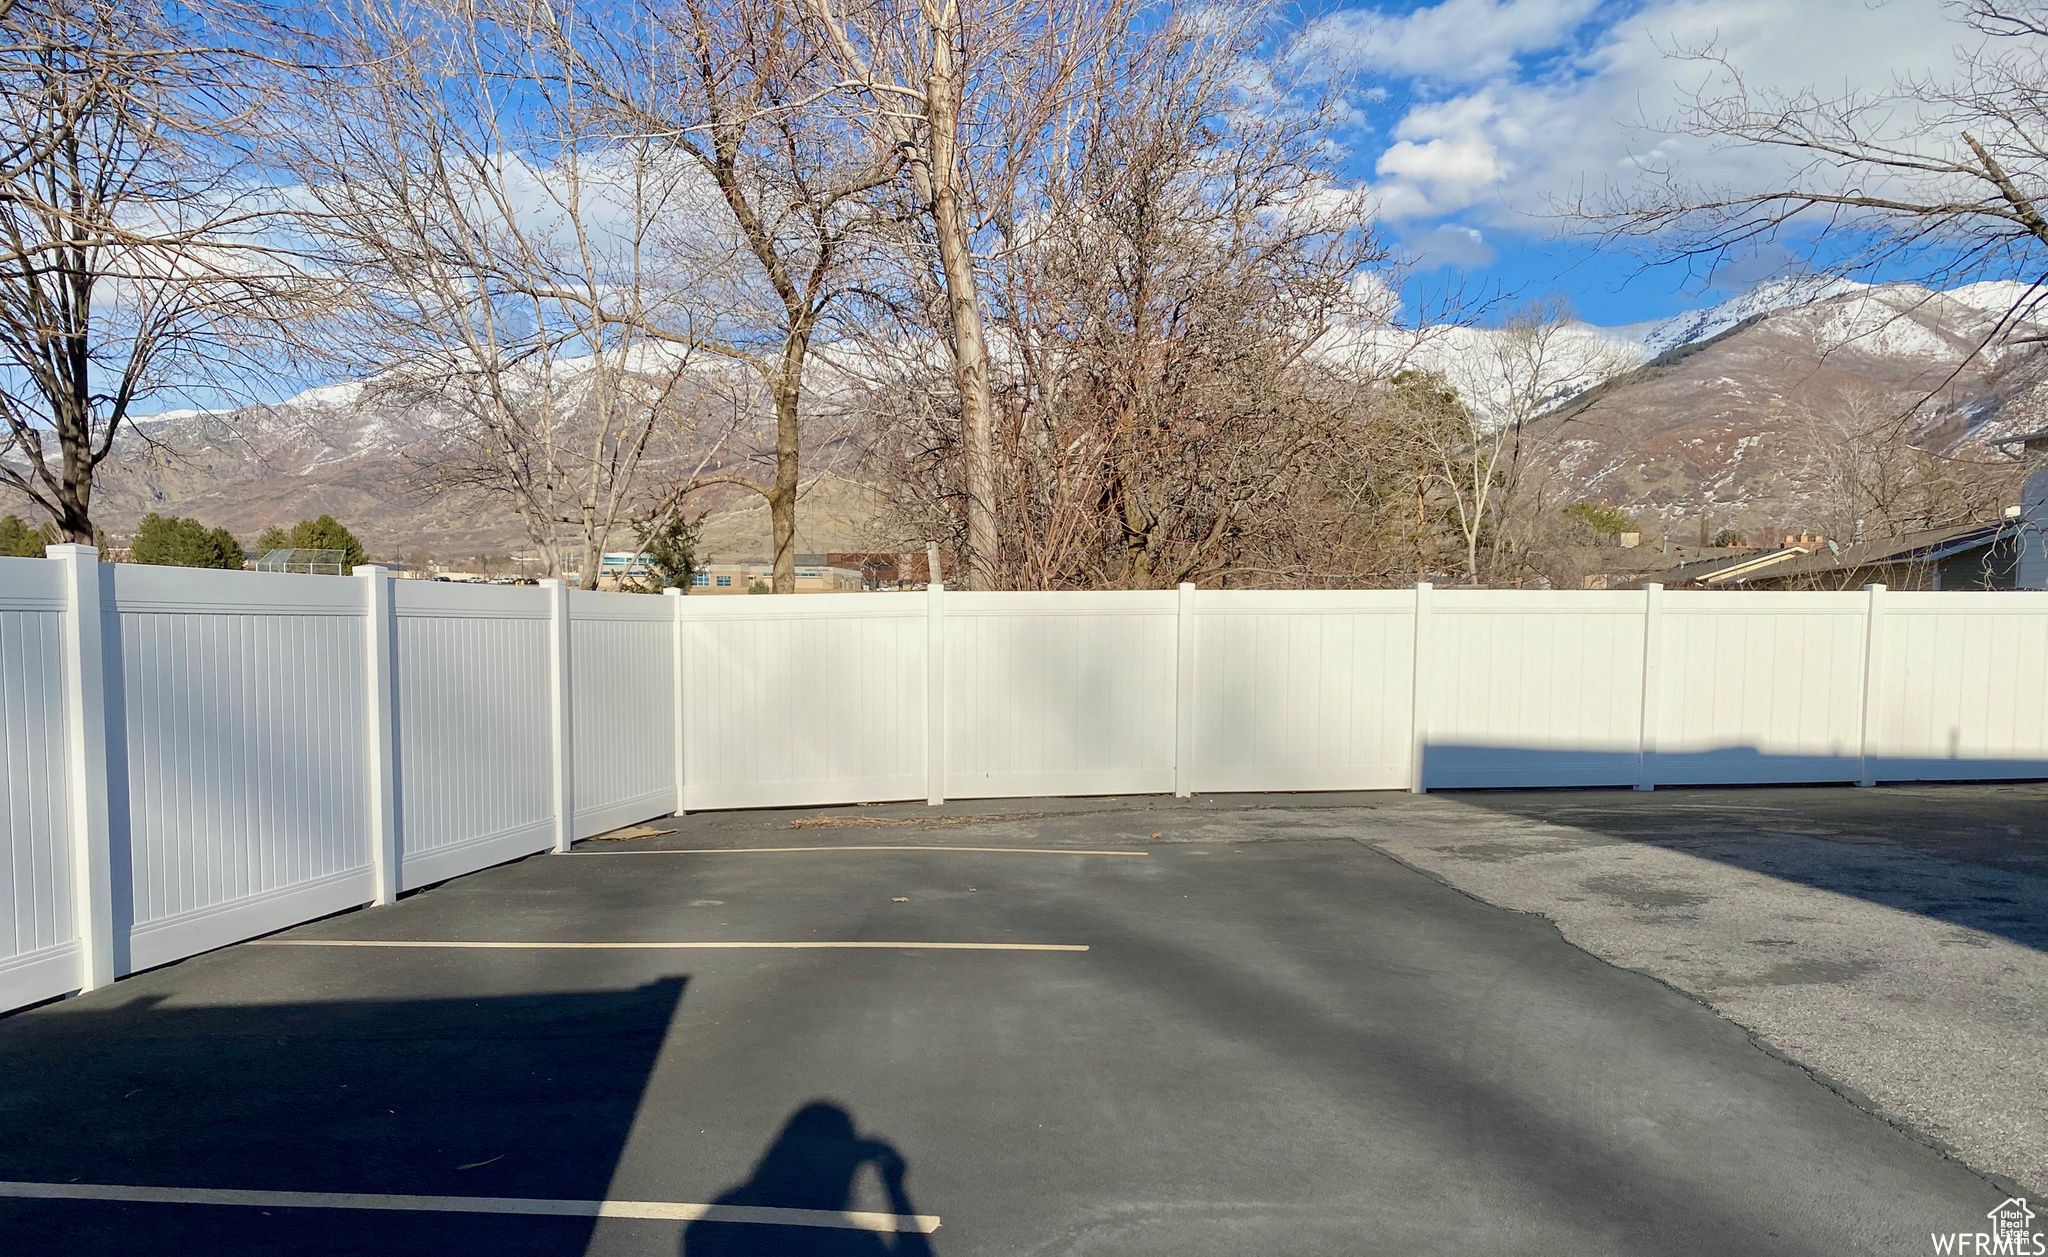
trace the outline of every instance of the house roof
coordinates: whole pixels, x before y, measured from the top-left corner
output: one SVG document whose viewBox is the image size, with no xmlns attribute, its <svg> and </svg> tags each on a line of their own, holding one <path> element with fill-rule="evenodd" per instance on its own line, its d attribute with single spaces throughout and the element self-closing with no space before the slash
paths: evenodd
<svg viewBox="0 0 2048 1257">
<path fill-rule="evenodd" d="M 1774 569 L 1778 564 L 1795 559 L 1808 553 L 1803 547 L 1793 546 L 1761 551 L 1748 551 L 1684 564 L 1655 574 L 1649 578 L 1666 585 L 1726 583 L 1754 570 Z"/>
<path fill-rule="evenodd" d="M 2048 428 L 2033 432 L 1992 439 L 1989 444 L 1998 445 L 2021 444 L 2036 441 L 2048 440 Z"/>
<path fill-rule="evenodd" d="M 2000 520 L 1924 531 L 1842 547 L 1839 552 L 1821 550 L 1729 581 L 1738 585 L 1752 579 L 1774 581 L 1849 572 L 1875 566 L 1934 563 L 1958 553 L 1989 546 L 2014 530 L 2012 521 Z"/>
</svg>

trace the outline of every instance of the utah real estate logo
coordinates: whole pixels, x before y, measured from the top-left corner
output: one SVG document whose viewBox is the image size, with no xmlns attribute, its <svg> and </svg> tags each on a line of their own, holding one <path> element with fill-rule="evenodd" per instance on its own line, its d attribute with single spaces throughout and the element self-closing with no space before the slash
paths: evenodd
<svg viewBox="0 0 2048 1257">
<path fill-rule="evenodd" d="M 2032 1225 L 2035 1214 L 2023 1197 L 2011 1197 L 1999 1204 L 1986 1215 L 1990 1223 L 1989 1231 L 1972 1232 L 1934 1233 L 1931 1237 L 1935 1253 L 1957 1257 L 2048 1257 L 2048 1236 L 2034 1231 Z"/>
</svg>

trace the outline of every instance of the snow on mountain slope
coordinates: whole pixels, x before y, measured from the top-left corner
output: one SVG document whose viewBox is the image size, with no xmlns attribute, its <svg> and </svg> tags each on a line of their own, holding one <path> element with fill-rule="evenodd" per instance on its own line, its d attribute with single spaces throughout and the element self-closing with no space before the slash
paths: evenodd
<svg viewBox="0 0 2048 1257">
<path fill-rule="evenodd" d="M 1655 322 L 1618 327 L 1570 325 L 1557 336 L 1545 372 L 1544 402 L 1559 409 L 1540 423 L 1562 499 L 1603 499 L 1663 518 L 1799 522 L 1813 494 L 1795 418 L 1838 408 L 1852 394 L 1905 404 L 1938 391 L 1926 436 L 1929 448 L 1992 462 L 2004 457 L 1985 444 L 1990 437 L 2039 426 L 2048 402 L 2022 350 L 1987 344 L 2016 307 L 2048 325 L 2048 292 L 1994 280 L 1939 292 L 1913 285 L 1814 279 L 1770 283 L 1732 300 Z M 136 421 L 140 440 L 126 441 L 99 477 L 94 514 L 118 537 L 150 510 L 194 515 L 252 542 L 260 527 L 329 511 L 348 522 L 380 553 L 409 553 L 416 548 L 457 557 L 524 547 L 523 534 L 505 508 L 464 493 L 441 491 L 423 471 L 452 418 L 443 408 L 401 399 L 371 383 L 349 382 L 310 389 L 284 402 L 227 413 L 172 411 Z M 1328 347 L 1333 359 L 1438 370 L 1483 413 L 1506 414 L 1502 332 L 1444 325 L 1415 331 L 1366 330 Z M 566 401 L 582 396 L 588 372 L 571 362 L 544 385 Z M 673 351 L 657 345 L 635 360 L 635 369 L 658 375 L 681 365 Z M 1695 346 L 1681 362 L 1670 351 Z M 699 360 L 690 372 L 719 370 Z"/>
<path fill-rule="evenodd" d="M 1530 434 L 1558 497 L 1610 501 L 1689 535 L 1700 526 L 1729 526 L 1761 532 L 1853 529 L 1857 508 L 1843 505 L 1895 482 L 1908 464 L 1931 455 L 1945 458 L 1955 494 L 1948 507 L 1974 516 L 2001 505 L 2014 464 L 1986 442 L 2033 421 L 2048 398 L 2042 363 L 1997 324 L 2018 293 L 1980 288 L 1955 296 L 1912 285 L 1842 285 L 1820 300 L 1778 305 L 1781 292 L 1707 311 L 1681 326 L 1667 327 L 1658 343 L 1693 345 L 1688 355 L 1666 354 L 1581 395 L 1537 423 Z"/>
<path fill-rule="evenodd" d="M 1648 358 L 1678 347 L 1710 339 L 1755 316 L 1844 295 L 1869 287 L 1851 280 L 1828 277 L 1790 279 L 1767 282 L 1741 296 L 1716 305 L 1647 324 L 1609 330 L 1616 335 L 1641 328 L 1639 342 Z"/>
</svg>

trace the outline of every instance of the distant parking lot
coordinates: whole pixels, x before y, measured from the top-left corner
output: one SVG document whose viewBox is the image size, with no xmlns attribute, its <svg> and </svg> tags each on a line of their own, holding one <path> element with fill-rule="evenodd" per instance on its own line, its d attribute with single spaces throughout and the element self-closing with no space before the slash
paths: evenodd
<svg viewBox="0 0 2048 1257">
<path fill-rule="evenodd" d="M 1171 1254 L 1921 1252 L 1930 1232 L 1973 1229 L 2009 1188 L 2046 1178 L 2028 1158 L 2041 1131 L 2043 788 L 2004 786 L 1925 791 L 1704 791 L 1069 800 L 723 813 L 660 822 L 668 834 L 591 842 L 201 957 L 0 1023 L 0 1252 L 659 1254 Z M 1944 1116 L 2000 1064 L 1985 1035 L 2001 1041 L 2012 1083 L 1983 1130 Z M 1945 1055 L 1966 1084 L 1912 1074 Z"/>
</svg>

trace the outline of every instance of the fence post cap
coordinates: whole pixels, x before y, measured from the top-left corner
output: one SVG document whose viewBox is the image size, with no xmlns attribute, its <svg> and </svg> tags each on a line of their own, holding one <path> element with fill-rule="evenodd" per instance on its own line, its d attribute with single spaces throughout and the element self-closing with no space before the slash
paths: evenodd
<svg viewBox="0 0 2048 1257">
<path fill-rule="evenodd" d="M 89 555 L 97 558 L 98 550 L 90 545 L 75 543 L 55 543 L 45 547 L 45 557 L 49 558 L 84 557 Z"/>
<path fill-rule="evenodd" d="M 365 565 L 357 565 L 352 568 L 352 574 L 360 576 L 384 574 L 388 573 L 389 569 L 380 564 L 367 564 Z"/>
</svg>

